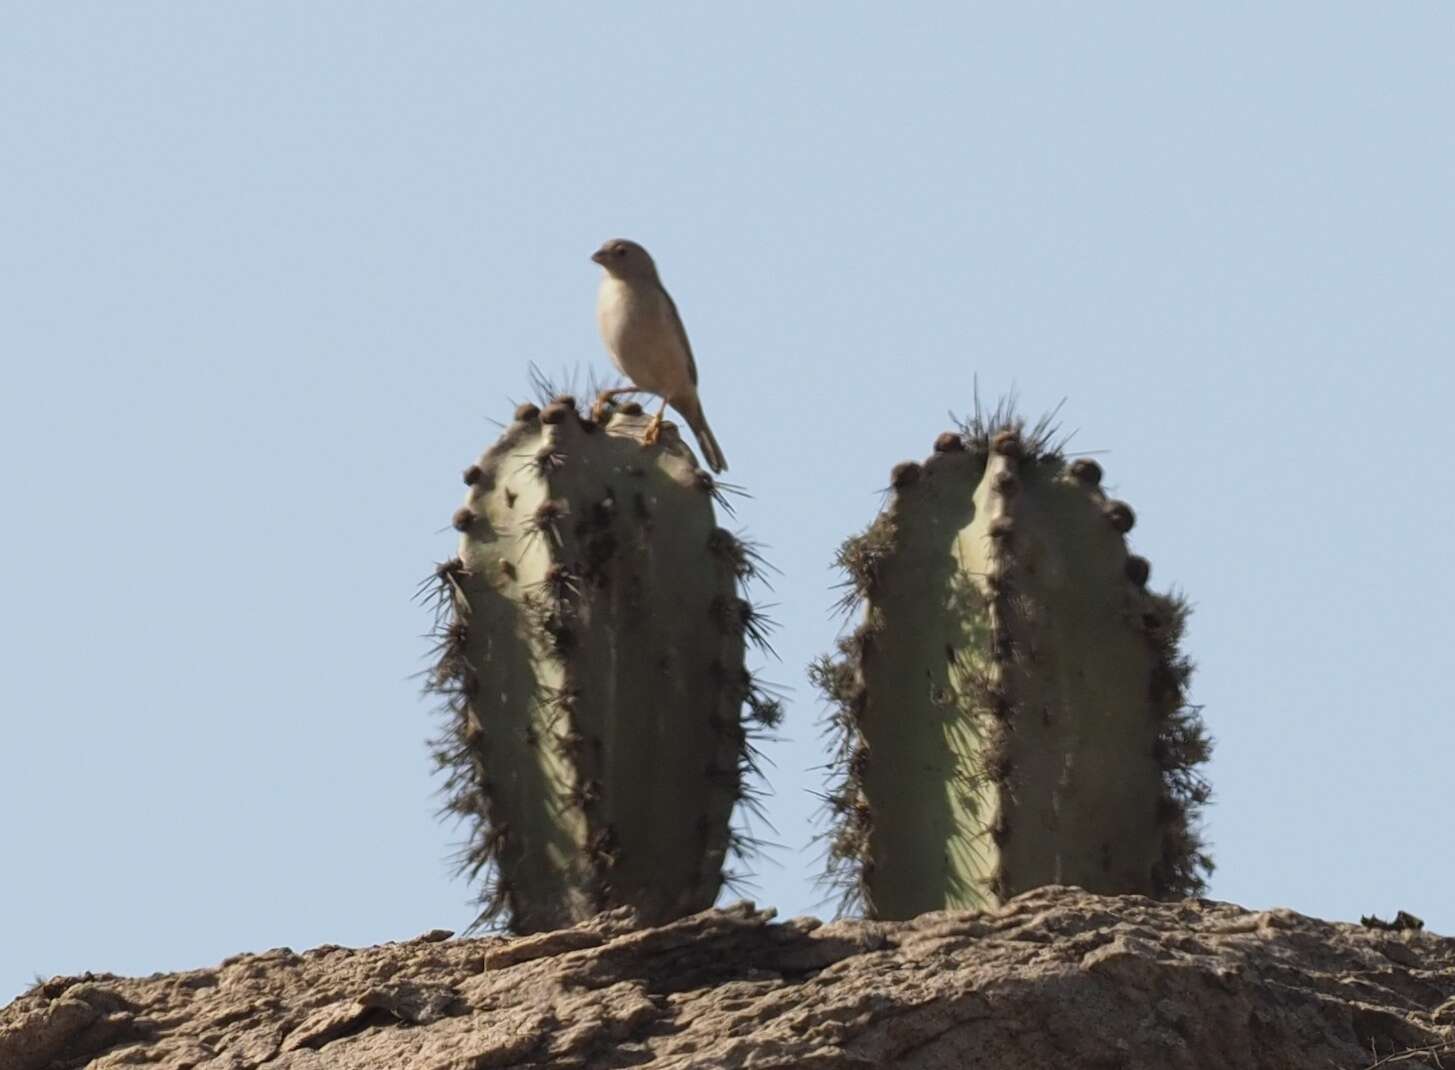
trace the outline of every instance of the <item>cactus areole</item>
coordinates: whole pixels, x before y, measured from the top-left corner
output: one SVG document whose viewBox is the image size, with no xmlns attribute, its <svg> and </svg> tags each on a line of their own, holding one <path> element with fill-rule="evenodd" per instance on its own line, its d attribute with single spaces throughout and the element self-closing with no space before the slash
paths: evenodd
<svg viewBox="0 0 1455 1070">
<path fill-rule="evenodd" d="M 844 604 L 863 608 L 859 627 L 811 673 L 829 698 L 839 741 L 835 779 L 828 796 L 831 813 L 830 874 L 851 901 L 879 918 L 907 918 L 927 910 L 980 908 L 1043 884 L 1072 884 L 1100 894 L 1134 893 L 1163 898 L 1198 894 L 1212 865 L 1196 834 L 1196 815 L 1210 793 L 1196 769 L 1211 752 L 1198 712 L 1185 698 L 1191 666 L 1177 648 L 1187 610 L 1180 598 L 1148 592 L 1149 564 L 1127 551 L 1124 535 L 1135 519 L 1130 508 L 1101 492 L 1101 468 L 1089 459 L 1069 463 L 1049 443 L 1047 420 L 1028 432 L 1005 405 L 956 432 L 941 435 L 929 460 L 895 467 L 889 504 L 866 532 L 847 541 L 838 556 L 852 589 Z"/>
<path fill-rule="evenodd" d="M 432 687 L 446 697 L 448 728 L 435 746 L 451 810 L 471 823 L 461 868 L 483 881 L 481 920 L 502 920 L 519 933 L 567 926 L 609 907 L 632 906 L 644 923 L 655 924 L 712 906 L 725 877 L 725 860 L 745 842 L 729 825 L 735 806 L 750 799 L 754 732 L 776 722 L 780 710 L 744 667 L 746 646 L 762 636 L 764 623 L 742 594 L 759 561 L 751 546 L 718 525 L 714 507 L 722 493 L 669 426 L 650 449 L 640 441 L 648 420 L 635 405 L 622 406 L 598 424 L 579 412 L 573 399 L 559 396 L 543 407 L 523 405 L 501 439 L 464 473 L 469 492 L 453 523 L 460 533 L 459 556 L 436 569 L 438 660 Z"/>
</svg>

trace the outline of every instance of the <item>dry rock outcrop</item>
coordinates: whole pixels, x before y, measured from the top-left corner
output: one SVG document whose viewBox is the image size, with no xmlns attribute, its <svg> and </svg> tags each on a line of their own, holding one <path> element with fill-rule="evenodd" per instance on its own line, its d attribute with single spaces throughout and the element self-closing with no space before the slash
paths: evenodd
<svg viewBox="0 0 1455 1070">
<path fill-rule="evenodd" d="M 1204 899 L 1165 903 L 1134 897 L 1098 897 L 1070 888 L 1041 888 L 987 913 L 934 913 L 906 922 L 775 920 L 745 903 L 644 930 L 617 913 L 571 929 L 520 938 L 453 939 L 442 930 L 405 942 L 355 950 L 333 946 L 238 955 L 215 967 L 137 979 L 90 975 L 45 981 L 0 1012 L 0 1069 L 150 1067 L 174 1070 L 460 1070 L 604 1067 L 866 1070 L 874 1068 L 1278 1068 L 1455 1066 L 1455 940 L 1412 928 L 1380 929 L 1319 921 L 1284 909 L 1258 912 Z"/>
</svg>

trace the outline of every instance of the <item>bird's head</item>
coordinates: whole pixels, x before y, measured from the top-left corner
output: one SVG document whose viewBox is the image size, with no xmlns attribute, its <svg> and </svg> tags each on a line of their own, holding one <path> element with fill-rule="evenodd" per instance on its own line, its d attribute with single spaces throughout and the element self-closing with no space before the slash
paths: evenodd
<svg viewBox="0 0 1455 1070">
<path fill-rule="evenodd" d="M 638 243 L 624 239 L 607 240 L 590 258 L 605 269 L 610 275 L 622 278 L 643 277 L 652 278 L 656 276 L 655 265 L 649 253 Z"/>
</svg>

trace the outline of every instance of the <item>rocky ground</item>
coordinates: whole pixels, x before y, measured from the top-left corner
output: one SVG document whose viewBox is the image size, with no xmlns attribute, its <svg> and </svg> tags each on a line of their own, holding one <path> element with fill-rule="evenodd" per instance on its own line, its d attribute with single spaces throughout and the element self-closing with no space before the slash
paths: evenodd
<svg viewBox="0 0 1455 1070">
<path fill-rule="evenodd" d="M 1257 913 L 1211 900 L 1159 903 L 1136 897 L 1099 897 L 1068 888 L 1043 888 L 985 914 L 931 914 L 905 923 L 786 921 L 745 904 L 638 931 L 617 914 L 568 930 L 523 938 L 452 939 L 442 930 L 405 942 L 357 950 L 330 946 L 235 956 L 216 967 L 135 980 L 92 974 L 45 981 L 0 1012 L 0 1069 L 158 1067 L 170 1070 L 475 1070 L 500 1067 L 803 1068 L 1232 1068 L 1455 1067 L 1455 940 L 1420 931 L 1326 923 L 1282 909 Z"/>
</svg>

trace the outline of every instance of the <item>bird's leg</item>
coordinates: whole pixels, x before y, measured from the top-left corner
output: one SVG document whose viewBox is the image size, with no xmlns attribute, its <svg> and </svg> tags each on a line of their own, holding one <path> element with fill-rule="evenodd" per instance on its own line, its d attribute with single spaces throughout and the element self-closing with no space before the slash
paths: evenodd
<svg viewBox="0 0 1455 1070">
<path fill-rule="evenodd" d="M 607 406 L 611 404 L 617 396 L 633 394 L 642 392 L 637 387 L 614 388 L 606 390 L 599 393 L 592 407 L 591 414 L 592 420 L 599 423 L 604 419 Z"/>
<path fill-rule="evenodd" d="M 662 404 L 657 413 L 645 430 L 642 441 L 644 446 L 652 446 L 659 440 L 664 413 L 668 403 L 667 399 L 663 398 Z"/>
</svg>

